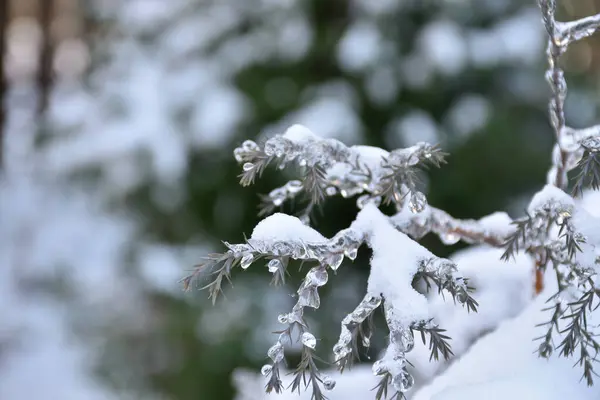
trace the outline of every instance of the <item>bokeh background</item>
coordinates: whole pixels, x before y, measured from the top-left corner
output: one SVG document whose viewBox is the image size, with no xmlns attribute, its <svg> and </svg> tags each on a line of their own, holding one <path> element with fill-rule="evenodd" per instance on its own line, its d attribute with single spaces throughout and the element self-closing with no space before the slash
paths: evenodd
<svg viewBox="0 0 600 400">
<path fill-rule="evenodd" d="M 277 325 L 276 315 L 290 307 L 298 275 L 285 288 L 270 288 L 268 272 L 259 265 L 234 275 L 234 286 L 213 308 L 203 292 L 184 293 L 178 282 L 202 255 L 222 248 L 220 241 L 241 242 L 257 222 L 258 197 L 291 178 L 293 172 L 268 171 L 253 188 L 240 188 L 232 150 L 245 139 L 262 140 L 300 122 L 322 136 L 338 138 L 348 144 L 368 144 L 390 149 L 424 141 L 440 143 L 450 155 L 447 165 L 423 177 L 429 202 L 459 218 L 478 218 L 500 209 L 520 216 L 531 193 L 543 185 L 554 138 L 546 116 L 548 89 L 544 78 L 546 38 L 534 0 L 0 0 L 1 85 L 0 282 L 0 398 L 8 400 L 35 399 L 233 399 L 231 372 L 238 367 L 260 368 Z M 570 91 L 566 109 L 569 124 L 578 128 L 598 122 L 600 78 L 598 40 L 593 38 L 573 46 L 564 59 Z M 366 283 L 368 253 L 351 265 L 345 265 L 326 289 L 321 310 L 308 316 L 314 331 L 328 349 L 338 336 L 340 319 L 361 299 Z M 348 225 L 355 214 L 354 199 L 333 199 L 316 216 L 316 227 L 327 236 Z M 566 19 L 600 13 L 600 0 L 561 1 L 559 15 Z M 431 236 L 422 242 L 439 256 L 447 256 L 459 246 L 447 247 Z M 384 340 L 380 337 L 371 352 L 380 350 Z"/>
</svg>

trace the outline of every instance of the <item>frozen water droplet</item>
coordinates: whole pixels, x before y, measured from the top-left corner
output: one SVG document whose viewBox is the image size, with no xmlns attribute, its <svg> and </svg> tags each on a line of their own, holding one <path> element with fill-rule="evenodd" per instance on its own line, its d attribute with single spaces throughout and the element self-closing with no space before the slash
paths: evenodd
<svg viewBox="0 0 600 400">
<path fill-rule="evenodd" d="M 268 364 L 266 364 L 262 366 L 261 370 L 261 374 L 266 377 L 267 376 L 271 374 L 273 368 L 272 365 Z"/>
<path fill-rule="evenodd" d="M 247 140 L 242 143 L 242 147 L 244 150 L 251 151 L 255 151 L 259 150 L 259 146 L 253 141 L 251 140 Z"/>
<path fill-rule="evenodd" d="M 362 342 L 363 346 L 367 348 L 370 347 L 371 341 L 369 337 L 365 336 L 362 338 Z"/>
<path fill-rule="evenodd" d="M 336 271 L 340 266 L 342 264 L 344 256 L 343 254 L 334 254 L 329 257 L 328 262 L 328 263 L 332 270 Z"/>
<path fill-rule="evenodd" d="M 265 154 L 270 157 L 274 155 L 275 155 L 275 147 L 276 147 L 273 140 L 271 139 L 265 143 L 264 150 Z"/>
<path fill-rule="evenodd" d="M 464 304 L 467 301 L 468 297 L 468 293 L 465 291 L 460 291 L 457 295 L 457 299 L 460 304 Z"/>
<path fill-rule="evenodd" d="M 455 233 L 451 232 L 447 232 L 440 235 L 440 238 L 443 243 L 447 245 L 451 245 L 456 244 L 460 240 L 460 236 Z"/>
<path fill-rule="evenodd" d="M 345 357 L 349 354 L 351 353 L 351 349 L 348 346 L 341 343 L 338 343 L 334 346 L 333 351 L 336 360 L 339 360 Z"/>
<path fill-rule="evenodd" d="M 427 200 L 425 196 L 422 192 L 413 192 L 409 203 L 409 208 L 411 212 L 416 214 L 422 212 L 425 208 L 427 205 Z"/>
<path fill-rule="evenodd" d="M 307 277 L 307 281 L 311 284 L 318 287 L 323 286 L 327 283 L 328 279 L 328 275 L 326 270 L 322 267 L 315 267 L 308 272 Z"/>
<path fill-rule="evenodd" d="M 298 294 L 299 294 L 298 303 L 301 306 L 305 306 L 313 308 L 318 309 L 320 305 L 320 298 L 316 287 L 312 286 L 301 289 Z"/>
<path fill-rule="evenodd" d="M 329 391 L 333 390 L 336 385 L 336 381 L 332 378 L 328 376 L 324 376 L 322 379 L 323 385 L 325 389 Z"/>
<path fill-rule="evenodd" d="M 291 180 L 293 181 L 289 181 L 286 185 L 287 191 L 293 194 L 300 192 L 303 188 L 303 185 L 301 181 L 299 180 Z"/>
<path fill-rule="evenodd" d="M 234 156 L 235 160 L 239 163 L 243 161 L 243 149 L 241 148 L 236 148 L 234 151 Z"/>
<path fill-rule="evenodd" d="M 300 158 L 298 162 L 299 166 L 303 167 L 307 165 L 307 160 L 303 158 Z"/>
<path fill-rule="evenodd" d="M 303 332 L 301 340 L 303 345 L 311 349 L 315 349 L 316 345 L 316 339 L 314 335 L 308 332 Z"/>
<path fill-rule="evenodd" d="M 423 156 L 427 159 L 431 158 L 432 157 L 432 153 L 427 149 L 423 154 Z"/>
<path fill-rule="evenodd" d="M 244 255 L 241 260 L 240 263 L 241 268 L 245 270 L 246 269 L 251 265 L 254 258 L 252 254 L 249 253 Z"/>
<path fill-rule="evenodd" d="M 402 393 L 408 392 L 412 388 L 414 384 L 414 378 L 404 368 L 399 374 L 395 375 L 392 379 L 392 384 L 396 390 Z"/>
<path fill-rule="evenodd" d="M 299 243 L 294 246 L 292 253 L 293 258 L 298 259 L 302 259 L 306 257 L 307 255 L 307 250 L 304 243 Z"/>
<path fill-rule="evenodd" d="M 382 360 L 376 360 L 372 366 L 372 371 L 374 375 L 378 376 L 382 375 L 386 373 L 388 369 L 386 366 L 385 362 Z"/>
<path fill-rule="evenodd" d="M 414 347 L 414 336 L 411 330 L 402 328 L 391 333 L 391 341 L 398 346 L 399 350 L 403 352 L 410 352 Z"/>
<path fill-rule="evenodd" d="M 248 162 L 243 165 L 243 170 L 247 172 L 248 171 L 252 170 L 253 169 L 255 165 L 252 163 Z"/>
<path fill-rule="evenodd" d="M 276 363 L 282 361 L 284 357 L 284 349 L 283 345 L 279 342 L 278 342 L 270 348 L 269 349 L 267 353 L 268 357 Z"/>
<path fill-rule="evenodd" d="M 367 301 L 368 301 L 368 304 L 373 307 L 373 309 L 377 307 L 381 304 L 381 297 L 374 296 L 370 296 Z"/>
<path fill-rule="evenodd" d="M 337 191 L 337 190 L 334 186 L 330 186 L 326 188 L 325 191 L 328 196 L 332 196 L 336 195 Z"/>
<path fill-rule="evenodd" d="M 278 317 L 278 322 L 282 324 L 288 324 L 290 323 L 290 319 L 288 314 L 280 314 Z"/>
<path fill-rule="evenodd" d="M 346 250 L 345 251 L 345 255 L 351 260 L 355 260 L 357 256 L 358 250 L 356 247 L 353 247 Z"/>
<path fill-rule="evenodd" d="M 278 259 L 273 259 L 269 261 L 267 265 L 269 272 L 274 273 L 278 271 L 281 268 L 282 264 L 280 260 Z"/>
</svg>

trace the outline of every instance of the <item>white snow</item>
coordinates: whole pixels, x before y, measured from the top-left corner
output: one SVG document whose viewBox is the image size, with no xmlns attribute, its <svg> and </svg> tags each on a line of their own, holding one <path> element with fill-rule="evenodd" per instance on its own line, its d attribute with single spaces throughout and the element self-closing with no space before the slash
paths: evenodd
<svg viewBox="0 0 600 400">
<path fill-rule="evenodd" d="M 514 229 L 514 225 L 512 225 L 512 220 L 509 215 L 504 212 L 495 212 L 478 220 L 478 223 L 481 227 L 489 232 L 493 232 L 498 235 L 505 236 L 509 235 Z"/>
<path fill-rule="evenodd" d="M 303 241 L 309 243 L 314 243 L 323 242 L 327 240 L 324 236 L 314 229 L 304 224 L 296 217 L 281 213 L 275 213 L 258 223 L 255 227 L 252 234 L 251 239 L 269 241 L 277 240 L 278 241 Z"/>
<path fill-rule="evenodd" d="M 377 147 L 360 145 L 356 145 L 351 147 L 350 148 L 352 152 L 356 154 L 359 158 L 360 162 L 368 167 L 371 171 L 375 172 L 381 169 L 383 158 L 387 158 L 389 156 L 389 152 Z"/>
<path fill-rule="evenodd" d="M 550 203 L 560 203 L 566 205 L 573 205 L 574 201 L 572 197 L 560 189 L 552 185 L 546 185 L 543 189 L 535 194 L 532 199 L 528 207 L 528 212 L 533 213 L 537 209 L 546 205 Z"/>
<path fill-rule="evenodd" d="M 313 141 L 319 140 L 321 138 L 318 136 L 308 128 L 306 126 L 299 124 L 295 124 L 288 128 L 285 132 L 283 136 L 288 139 L 297 144 L 304 145 Z"/>
<path fill-rule="evenodd" d="M 381 213 L 373 204 L 368 204 L 358 215 L 356 220 L 351 227 L 360 231 L 367 233 L 367 240 L 373 251 L 371 262 L 371 270 L 368 282 L 367 292 L 377 296 L 383 293 L 386 303 L 393 306 L 401 324 L 406 326 L 415 321 L 425 320 L 429 317 L 427 299 L 412 288 L 412 280 L 418 269 L 418 262 L 422 259 L 427 259 L 433 256 L 427 249 L 394 228 L 390 223 L 388 217 Z"/>
</svg>

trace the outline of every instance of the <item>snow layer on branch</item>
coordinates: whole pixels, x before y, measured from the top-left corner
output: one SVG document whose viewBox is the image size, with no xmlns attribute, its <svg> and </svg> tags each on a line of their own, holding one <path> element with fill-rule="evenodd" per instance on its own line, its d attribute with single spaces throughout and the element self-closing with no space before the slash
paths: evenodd
<svg viewBox="0 0 600 400">
<path fill-rule="evenodd" d="M 275 213 L 258 223 L 254 229 L 251 238 L 257 240 L 272 241 L 270 240 L 283 241 L 301 241 L 310 243 L 325 242 L 327 239 L 317 231 L 310 227 L 304 224 L 296 217 L 281 213 Z"/>
<path fill-rule="evenodd" d="M 535 194 L 530 203 L 528 207 L 528 212 L 533 213 L 537 209 L 546 205 L 553 202 L 561 203 L 567 205 L 573 205 L 574 201 L 572 197 L 560 189 L 552 185 L 546 185 L 542 190 Z"/>
<path fill-rule="evenodd" d="M 505 237 L 512 233 L 515 227 L 512 224 L 512 219 L 504 212 L 495 212 L 478 220 L 479 225 L 485 230 L 489 232 L 494 232 Z"/>
<path fill-rule="evenodd" d="M 304 144 L 318 140 L 322 139 L 308 128 L 303 125 L 295 124 L 286 130 L 283 136 L 288 139 L 298 144 Z"/>
<path fill-rule="evenodd" d="M 371 146 L 358 145 L 350 147 L 351 151 L 359 156 L 361 162 L 373 171 L 380 170 L 383 159 L 389 157 L 389 152 L 380 148 Z"/>
<path fill-rule="evenodd" d="M 419 261 L 430 258 L 435 256 L 425 248 L 394 228 L 390 223 L 388 218 L 377 209 L 373 204 L 369 204 L 358 215 L 356 220 L 351 227 L 367 233 L 369 245 L 373 249 L 373 254 L 367 292 L 375 296 L 383 295 L 387 303 L 392 305 L 402 325 L 407 326 L 414 321 L 428 319 L 428 305 L 425 297 L 414 290 L 411 284 L 414 276 L 418 269 Z"/>
</svg>

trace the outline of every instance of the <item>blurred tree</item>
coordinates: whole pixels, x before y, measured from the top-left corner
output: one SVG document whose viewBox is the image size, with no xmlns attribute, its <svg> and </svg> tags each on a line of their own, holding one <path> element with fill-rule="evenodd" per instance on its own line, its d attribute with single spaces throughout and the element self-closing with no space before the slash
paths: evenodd
<svg viewBox="0 0 600 400">
<path fill-rule="evenodd" d="M 134 211 L 142 226 L 139 240 L 174 246 L 217 245 L 220 238 L 239 243 L 257 222 L 258 192 L 267 191 L 285 180 L 269 170 L 253 191 L 236 185 L 239 169 L 232 156 L 232 149 L 247 137 L 261 140 L 295 122 L 305 124 L 323 136 L 335 137 L 350 144 L 361 143 L 389 148 L 410 145 L 419 140 L 438 142 L 451 153 L 448 166 L 423 178 L 431 187 L 429 202 L 461 218 L 477 218 L 497 210 L 521 213 L 520 198 L 544 182 L 553 138 L 546 117 L 547 92 L 543 76 L 544 35 L 535 6 L 518 1 L 451 1 L 291 0 L 283 1 L 134 0 L 84 3 L 85 43 L 92 44 L 85 80 L 59 74 L 50 93 L 50 43 L 44 40 L 39 75 L 42 110 L 50 100 L 48 140 L 40 145 L 57 173 L 79 177 L 113 208 Z M 233 397 L 228 375 L 238 366 L 260 367 L 267 344 L 253 319 L 275 326 L 268 318 L 274 314 L 263 292 L 254 288 L 255 301 L 240 310 L 239 299 L 247 298 L 239 288 L 214 311 L 203 298 L 205 293 L 192 296 L 158 290 L 151 279 L 142 284 L 155 321 L 152 330 L 106 329 L 109 339 L 101 370 L 113 383 L 126 387 L 137 379 L 170 399 L 224 399 Z M 314 323 L 323 342 L 333 344 L 339 328 L 329 323 L 348 312 L 361 292 L 350 288 L 363 285 L 367 264 L 359 258 L 353 267 L 339 271 L 350 293 L 327 293 L 332 299 Z M 329 203 L 316 218 L 319 231 L 330 234 L 347 225 L 354 214 L 354 200 L 340 200 Z M 431 236 L 422 242 L 439 256 L 447 256 L 450 250 Z M 142 262 L 133 253 L 131 262 L 123 269 L 133 276 L 144 275 Z M 236 285 L 249 288 L 255 270 L 235 277 Z M 586 125 L 596 114 L 578 111 L 573 117 L 577 124 Z M 571 99 L 589 96 L 592 90 L 573 86 Z M 87 57 L 74 50 L 70 57 Z M 346 299 L 346 304 L 332 304 L 337 299 Z"/>
</svg>

